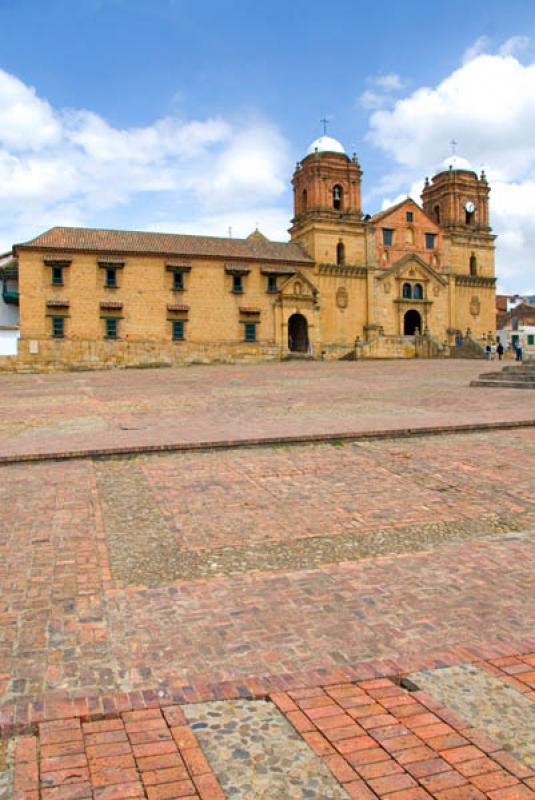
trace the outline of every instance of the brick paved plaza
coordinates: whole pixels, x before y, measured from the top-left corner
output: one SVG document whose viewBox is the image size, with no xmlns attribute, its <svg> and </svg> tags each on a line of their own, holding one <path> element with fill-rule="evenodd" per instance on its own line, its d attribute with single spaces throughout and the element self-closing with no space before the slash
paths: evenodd
<svg viewBox="0 0 535 800">
<path fill-rule="evenodd" d="M 400 800 L 516 800 L 535 796 L 535 426 L 521 428 L 364 440 L 58 459 L 0 464 L 0 728 L 0 798 L 22 800 L 164 798 L 344 798 Z M 519 421 L 535 418 L 534 402 L 522 392 L 468 388 L 482 362 L 299 364 L 63 375 L 2 377 L 2 456 L 32 453 L 222 440 Z M 407 673 L 420 690 L 408 691 L 397 683 Z"/>
<path fill-rule="evenodd" d="M 496 363 L 457 360 L 445 361 L 416 360 L 375 362 L 293 362 L 276 364 L 201 366 L 177 369 L 109 371 L 39 375 L 0 375 L 0 456 L 125 447 L 123 448 L 202 442 L 392 430 L 414 427 L 488 423 L 534 419 L 534 400 L 514 389 L 488 389 L 469 387 L 470 381 L 485 371 L 496 371 Z"/>
</svg>

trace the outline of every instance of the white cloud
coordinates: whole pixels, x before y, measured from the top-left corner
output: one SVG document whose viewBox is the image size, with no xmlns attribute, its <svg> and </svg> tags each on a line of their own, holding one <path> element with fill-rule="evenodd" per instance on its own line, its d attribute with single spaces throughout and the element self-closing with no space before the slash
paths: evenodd
<svg viewBox="0 0 535 800">
<path fill-rule="evenodd" d="M 262 120 L 249 118 L 237 121 L 218 117 L 198 121 L 169 115 L 143 127 L 117 128 L 96 113 L 85 109 L 55 109 L 16 77 L 0 70 L 0 184 L 4 188 L 0 200 L 0 250 L 31 237 L 51 225 L 82 224 L 118 227 L 126 217 L 126 227 L 146 227 L 146 220 L 154 215 L 192 222 L 192 213 L 212 218 L 237 204 L 247 208 L 261 223 L 264 207 L 270 218 L 274 205 L 286 190 L 291 163 L 287 143 L 275 127 Z"/>
<path fill-rule="evenodd" d="M 482 35 L 475 40 L 465 51 L 462 58 L 463 65 L 476 58 L 483 53 L 488 51 L 491 43 L 489 37 L 485 35 Z"/>
<path fill-rule="evenodd" d="M 375 87 L 370 90 L 365 90 L 358 99 L 359 104 L 366 110 L 375 110 L 385 108 L 391 105 L 394 101 L 394 93 L 403 89 L 405 84 L 397 73 L 389 73 L 387 74 L 368 78 L 368 83 Z"/>
<path fill-rule="evenodd" d="M 529 48 L 530 44 L 530 38 L 524 35 L 517 35 L 508 39 L 498 50 L 498 54 L 505 57 L 510 56 L 519 56 Z"/>
<path fill-rule="evenodd" d="M 400 90 L 404 88 L 404 83 L 398 74 L 394 73 L 389 73 L 389 74 L 378 76 L 374 81 L 375 85 L 380 88 L 387 91 L 396 91 Z"/>
<path fill-rule="evenodd" d="M 532 133 L 535 128 L 535 63 L 524 65 L 511 54 L 526 44 L 517 40 L 525 37 L 514 37 L 504 44 L 498 54 L 478 53 L 474 44 L 472 57 L 435 87 L 421 87 L 408 96 L 398 99 L 391 109 L 376 110 L 370 117 L 369 141 L 391 156 L 396 166 L 393 171 L 397 180 L 381 185 L 381 189 L 391 195 L 425 176 L 438 171 L 440 163 L 450 152 L 449 143 L 453 137 L 459 142 L 458 153 L 470 161 L 476 172 L 484 166 L 491 185 L 491 213 L 493 227 L 498 234 L 497 269 L 501 281 L 512 289 L 535 290 L 535 140 Z"/>
</svg>

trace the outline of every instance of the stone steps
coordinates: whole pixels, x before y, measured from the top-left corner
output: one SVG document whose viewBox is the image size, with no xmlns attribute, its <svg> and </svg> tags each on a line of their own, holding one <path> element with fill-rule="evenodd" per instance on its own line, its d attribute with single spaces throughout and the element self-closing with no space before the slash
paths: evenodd
<svg viewBox="0 0 535 800">
<path fill-rule="evenodd" d="M 491 372 L 481 374 L 478 379 L 471 381 L 470 386 L 476 387 L 509 388 L 535 389 L 535 364 L 529 363 L 515 366 L 511 365 L 506 366 L 499 372 Z"/>
</svg>

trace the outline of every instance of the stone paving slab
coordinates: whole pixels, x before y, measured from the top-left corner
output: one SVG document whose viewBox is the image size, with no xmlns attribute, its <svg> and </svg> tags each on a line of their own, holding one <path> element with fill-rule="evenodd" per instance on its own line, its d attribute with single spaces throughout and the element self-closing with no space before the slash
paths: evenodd
<svg viewBox="0 0 535 800">
<path fill-rule="evenodd" d="M 273 704 L 260 701 L 237 701 L 194 704 L 184 706 L 184 713 L 218 779 L 226 797 L 238 800 L 279 800 L 283 798 L 290 800 L 347 800 L 348 795 L 338 783 L 329 769 L 306 743 Z"/>
<path fill-rule="evenodd" d="M 0 375 L 0 459 L 31 457 L 136 448 L 163 447 L 301 437 L 365 433 L 450 426 L 526 422 L 534 423 L 535 404 L 513 389 L 498 389 L 492 393 L 469 386 L 470 381 L 492 366 L 478 361 L 419 360 L 382 362 L 326 362 L 212 366 L 154 370 L 124 370 L 89 373 L 60 373 L 45 375 Z"/>
<path fill-rule="evenodd" d="M 483 730 L 506 750 L 525 763 L 535 773 L 535 703 L 529 697 L 473 664 L 466 664 L 437 670 L 429 670 L 412 673 L 409 677 L 420 687 L 431 694 L 465 719 L 473 726 Z M 535 677 L 535 667 L 529 671 Z"/>
</svg>

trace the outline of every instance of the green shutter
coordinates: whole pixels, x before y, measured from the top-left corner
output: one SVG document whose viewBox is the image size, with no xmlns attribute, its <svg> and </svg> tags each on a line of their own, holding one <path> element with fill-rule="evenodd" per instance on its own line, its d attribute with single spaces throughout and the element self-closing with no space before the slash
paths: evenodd
<svg viewBox="0 0 535 800">
<path fill-rule="evenodd" d="M 256 342 L 256 323 L 246 322 L 244 326 L 245 330 L 245 341 L 250 342 Z"/>
</svg>

